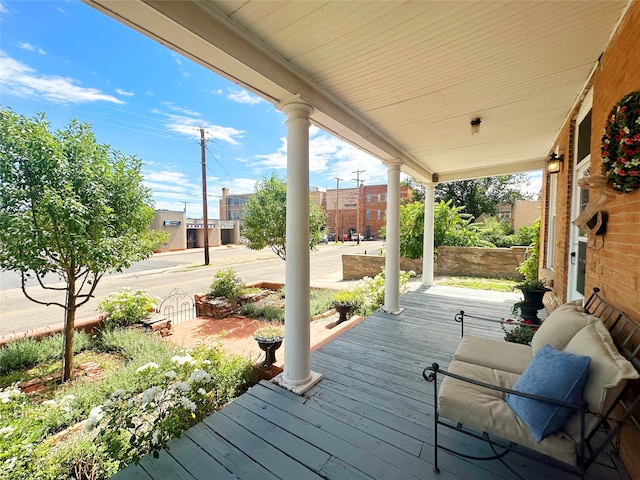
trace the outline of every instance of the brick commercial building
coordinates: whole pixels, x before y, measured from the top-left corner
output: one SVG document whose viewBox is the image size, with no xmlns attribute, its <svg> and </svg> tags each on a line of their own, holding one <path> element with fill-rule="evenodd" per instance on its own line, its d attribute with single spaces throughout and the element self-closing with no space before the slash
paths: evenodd
<svg viewBox="0 0 640 480">
<path fill-rule="evenodd" d="M 375 239 L 380 238 L 380 230 L 385 224 L 385 220 L 387 204 L 387 185 L 373 185 L 367 186 L 363 185 L 359 188 L 329 189 L 325 192 L 322 205 L 327 215 L 327 230 L 335 235 L 349 236 L 353 233 L 359 232 L 365 239 Z M 412 193 L 410 188 L 406 186 L 400 186 L 401 201 L 410 199 Z"/>
<path fill-rule="evenodd" d="M 361 234 L 365 239 L 375 239 L 380 238 L 380 230 L 385 224 L 385 219 L 387 204 L 387 185 L 373 185 L 367 186 L 361 185 L 360 188 L 351 188 L 329 189 L 324 192 L 317 190 L 311 192 L 311 198 L 318 205 L 322 207 L 327 216 L 326 223 L 327 231 L 335 236 L 341 235 L 347 239 L 357 232 Z M 239 220 L 241 223 L 247 210 L 246 204 L 248 199 L 252 194 L 230 194 L 228 188 L 223 188 L 223 194 L 220 203 L 220 218 L 227 220 Z M 400 186 L 401 201 L 411 199 L 411 189 L 406 186 Z"/>
</svg>

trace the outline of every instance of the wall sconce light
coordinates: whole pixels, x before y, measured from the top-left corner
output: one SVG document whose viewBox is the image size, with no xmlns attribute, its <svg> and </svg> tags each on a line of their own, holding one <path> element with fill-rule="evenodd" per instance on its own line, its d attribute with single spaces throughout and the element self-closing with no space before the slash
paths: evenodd
<svg viewBox="0 0 640 480">
<path fill-rule="evenodd" d="M 471 134 L 474 135 L 478 135 L 480 130 L 481 119 L 480 118 L 476 118 L 470 121 L 471 128 Z"/>
<path fill-rule="evenodd" d="M 563 155 L 558 156 L 555 152 L 551 153 L 547 162 L 547 174 L 556 174 L 560 171 L 563 160 Z"/>
</svg>

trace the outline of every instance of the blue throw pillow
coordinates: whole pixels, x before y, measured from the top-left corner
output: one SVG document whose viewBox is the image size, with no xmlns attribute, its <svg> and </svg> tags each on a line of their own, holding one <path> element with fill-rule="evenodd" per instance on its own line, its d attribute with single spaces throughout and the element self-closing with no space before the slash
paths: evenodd
<svg viewBox="0 0 640 480">
<path fill-rule="evenodd" d="M 526 393 L 548 397 L 558 400 L 574 403 L 582 398 L 591 357 L 577 355 L 562 351 L 555 350 L 548 343 L 536 353 L 526 368 L 513 386 L 513 390 Z M 540 442 L 544 438 L 560 429 L 567 420 L 574 414 L 576 410 L 510 394 L 506 398 L 506 402 L 517 415 L 529 428 L 536 442 Z"/>
</svg>

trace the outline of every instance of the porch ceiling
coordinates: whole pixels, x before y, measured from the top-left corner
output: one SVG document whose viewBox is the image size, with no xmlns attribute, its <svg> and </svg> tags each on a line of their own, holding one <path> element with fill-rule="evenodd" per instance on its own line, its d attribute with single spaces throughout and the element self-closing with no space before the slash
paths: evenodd
<svg viewBox="0 0 640 480">
<path fill-rule="evenodd" d="M 543 168 L 544 159 L 570 109 L 579 96 L 629 1 L 625 0 L 583 1 L 430 1 L 410 2 L 388 1 L 355 2 L 295 1 L 215 1 L 86 0 L 87 3 L 274 103 L 298 93 L 315 106 L 312 123 L 387 162 L 399 158 L 403 171 L 422 181 L 432 181 L 432 174 L 445 181 Z M 470 121 L 479 116 L 482 120 L 479 136 L 470 136 Z"/>
</svg>

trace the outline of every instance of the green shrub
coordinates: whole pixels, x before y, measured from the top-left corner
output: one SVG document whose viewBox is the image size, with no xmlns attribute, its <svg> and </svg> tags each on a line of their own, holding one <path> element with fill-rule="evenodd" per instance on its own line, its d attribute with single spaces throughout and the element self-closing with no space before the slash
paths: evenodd
<svg viewBox="0 0 640 480">
<path fill-rule="evenodd" d="M 369 315 L 379 308 L 384 305 L 385 287 L 385 269 L 383 268 L 379 274 L 372 278 L 367 276 L 359 282 L 353 287 L 336 293 L 333 298 L 343 298 L 353 304 L 352 313 L 355 314 L 365 316 Z M 400 271 L 399 286 L 399 294 L 406 292 L 408 279 L 416 273 Z"/>
<path fill-rule="evenodd" d="M 333 294 L 332 299 L 332 303 L 340 305 L 350 305 L 354 306 L 358 303 L 360 299 L 358 293 L 354 290 L 347 289 L 343 289 Z"/>
<path fill-rule="evenodd" d="M 263 340 L 280 339 L 284 338 L 284 330 L 281 325 L 269 324 L 265 324 L 254 331 L 253 338 L 257 340 Z"/>
<path fill-rule="evenodd" d="M 30 368 L 40 363 L 49 361 L 61 358 L 63 346 L 63 336 L 60 334 L 56 334 L 37 339 L 27 338 L 11 342 L 0 348 L 0 375 L 4 376 L 14 371 Z M 85 332 L 76 332 L 74 336 L 74 354 L 91 347 L 91 338 Z M 2 383 L 0 380 L 0 387 Z"/>
<path fill-rule="evenodd" d="M 539 249 L 540 219 L 537 219 L 533 225 L 532 235 L 534 239 L 528 251 L 528 256 L 519 266 L 517 270 L 524 276 L 525 280 L 538 280 L 540 254 Z"/>
<path fill-rule="evenodd" d="M 132 293 L 130 288 L 124 287 L 117 292 L 112 293 L 98 304 L 98 310 L 106 315 L 105 326 L 109 328 L 120 326 L 132 325 L 152 315 L 156 307 L 156 302 L 154 298 L 150 297 L 145 290 L 139 289 Z"/>
<path fill-rule="evenodd" d="M 238 277 L 232 267 L 227 269 L 218 271 L 214 276 L 214 279 L 207 294 L 213 297 L 223 297 L 229 299 L 234 299 L 241 295 L 244 287 L 242 280 Z"/>
<path fill-rule="evenodd" d="M 124 358 L 122 366 L 100 380 L 89 382 L 82 380 L 73 381 L 42 403 L 37 403 L 13 386 L 0 390 L 0 478 L 15 480 L 30 478 L 57 480 L 62 478 L 107 479 L 117 471 L 149 451 L 157 453 L 171 438 L 204 418 L 256 383 L 257 377 L 250 359 L 238 356 L 227 356 L 220 343 L 200 343 L 188 353 L 182 352 L 159 337 L 134 329 L 106 331 L 99 341 L 99 348 L 118 353 Z M 94 431 L 56 443 L 50 441 L 53 434 L 88 417 L 95 421 L 102 416 L 101 410 L 105 415 L 98 428 L 106 425 L 108 414 L 118 412 L 104 435 L 98 438 Z M 181 393 L 171 399 L 166 395 L 170 386 Z M 143 402 L 146 393 L 147 398 L 158 403 Z M 187 384 L 188 391 L 182 390 Z"/>
<path fill-rule="evenodd" d="M 312 289 L 310 297 L 310 310 L 312 316 L 318 315 L 326 312 L 332 308 L 333 297 L 334 291 L 330 289 Z"/>
<path fill-rule="evenodd" d="M 284 322 L 284 308 L 280 306 L 272 305 L 260 302 L 258 303 L 249 303 L 242 306 L 240 312 L 241 314 L 251 318 L 261 318 L 270 321 L 276 321 L 282 323 Z"/>
</svg>

